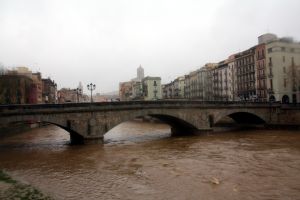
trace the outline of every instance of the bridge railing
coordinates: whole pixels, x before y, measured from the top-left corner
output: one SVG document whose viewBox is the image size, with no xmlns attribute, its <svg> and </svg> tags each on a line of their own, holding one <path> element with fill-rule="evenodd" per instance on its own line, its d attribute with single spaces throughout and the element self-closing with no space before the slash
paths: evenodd
<svg viewBox="0 0 300 200">
<path fill-rule="evenodd" d="M 157 105 L 161 106 L 165 105 L 176 106 L 216 106 L 234 106 L 238 107 L 240 106 L 245 107 L 249 106 L 250 107 L 269 107 L 296 108 L 300 108 L 300 104 L 282 104 L 277 102 L 273 103 L 267 102 L 252 102 L 230 101 L 210 101 L 188 100 L 159 100 L 155 101 L 131 101 L 109 102 L 85 103 L 75 103 L 53 104 L 24 104 L 4 105 L 0 105 L 0 112 L 6 110 L 14 110 L 19 109 L 17 110 L 42 109 L 51 109 L 80 108 L 84 108 L 88 109 L 92 107 L 108 107 L 106 106 L 112 107 L 117 106 L 115 107 L 124 106 L 151 106 L 149 105 L 157 106 Z"/>
</svg>

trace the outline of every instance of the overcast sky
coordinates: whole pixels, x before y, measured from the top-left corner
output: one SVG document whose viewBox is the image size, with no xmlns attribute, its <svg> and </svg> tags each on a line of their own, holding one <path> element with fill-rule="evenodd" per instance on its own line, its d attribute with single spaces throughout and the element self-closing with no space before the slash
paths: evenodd
<svg viewBox="0 0 300 200">
<path fill-rule="evenodd" d="M 49 76 L 57 82 L 59 87 L 69 87 L 74 88 L 78 86 L 79 80 L 85 85 L 91 82 L 97 85 L 96 91 L 101 93 L 118 90 L 119 82 L 129 80 L 136 76 L 136 68 L 141 64 L 145 71 L 145 76 L 160 76 L 163 83 L 169 82 L 178 76 L 186 74 L 209 62 L 217 62 L 227 58 L 231 54 L 244 50 L 257 44 L 257 36 L 271 31 L 279 36 L 292 36 L 296 39 L 300 40 L 300 0 L 294 0 L 162 0 L 4 0 L 0 0 L 0 61 L 5 67 L 28 66 L 34 71 L 39 70 L 45 78 Z"/>
</svg>

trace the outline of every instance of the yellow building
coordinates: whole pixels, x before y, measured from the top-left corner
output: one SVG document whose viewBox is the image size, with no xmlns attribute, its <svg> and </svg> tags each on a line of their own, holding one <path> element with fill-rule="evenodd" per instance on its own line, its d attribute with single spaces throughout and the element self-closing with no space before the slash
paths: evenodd
<svg viewBox="0 0 300 200">
<path fill-rule="evenodd" d="M 143 92 L 144 100 L 155 100 L 162 99 L 161 84 L 161 78 L 159 77 L 152 77 L 146 76 L 142 81 Z"/>
</svg>

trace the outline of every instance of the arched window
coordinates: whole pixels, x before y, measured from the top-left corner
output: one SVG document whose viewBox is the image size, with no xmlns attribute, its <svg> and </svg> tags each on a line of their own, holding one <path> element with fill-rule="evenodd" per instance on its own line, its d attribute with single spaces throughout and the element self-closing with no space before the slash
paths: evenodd
<svg viewBox="0 0 300 200">
<path fill-rule="evenodd" d="M 275 96 L 273 95 L 272 94 L 269 98 L 270 103 L 271 102 L 275 102 L 276 100 Z"/>
<path fill-rule="evenodd" d="M 282 103 L 289 103 L 289 97 L 286 95 L 285 94 L 282 98 Z"/>
</svg>

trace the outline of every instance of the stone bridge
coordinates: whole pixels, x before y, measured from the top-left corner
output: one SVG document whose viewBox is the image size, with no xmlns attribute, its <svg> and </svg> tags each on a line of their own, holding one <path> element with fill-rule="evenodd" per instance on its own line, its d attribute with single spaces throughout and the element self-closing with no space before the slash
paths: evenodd
<svg viewBox="0 0 300 200">
<path fill-rule="evenodd" d="M 222 102 L 209 102 L 181 100 L 172 100 L 167 101 L 139 101 L 117 102 L 91 103 L 48 104 L 28 105 L 0 105 L 0 126 L 6 124 L 17 122 L 44 122 L 56 125 L 66 130 L 70 133 L 71 143 L 102 143 L 104 134 L 114 127 L 123 122 L 132 120 L 138 117 L 149 116 L 156 118 L 170 125 L 172 134 L 185 134 L 191 132 L 209 131 L 218 121 L 227 116 L 230 117 L 238 123 L 243 124 L 287 125 L 296 126 L 300 124 L 300 105 L 295 104 L 263 103 Z"/>
</svg>

